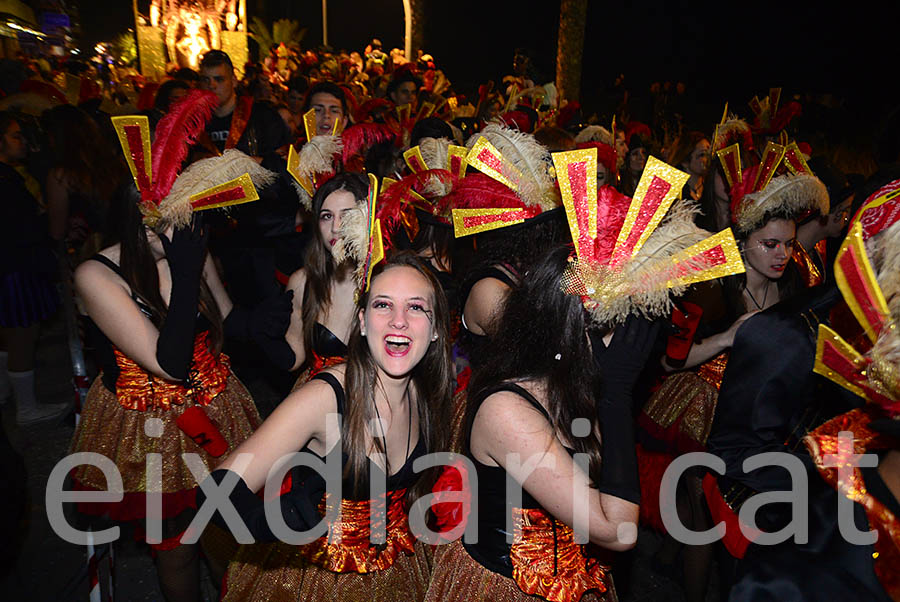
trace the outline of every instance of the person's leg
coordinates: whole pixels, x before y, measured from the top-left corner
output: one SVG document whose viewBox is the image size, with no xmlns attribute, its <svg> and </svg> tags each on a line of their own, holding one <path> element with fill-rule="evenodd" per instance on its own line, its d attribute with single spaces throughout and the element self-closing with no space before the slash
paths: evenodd
<svg viewBox="0 0 900 602">
<path fill-rule="evenodd" d="M 156 552 L 156 566 L 161 590 L 167 602 L 197 602 L 200 598 L 200 566 L 199 549 L 197 544 L 184 544 L 170 550 L 160 550 Z"/>
<path fill-rule="evenodd" d="M 7 353 L 7 371 L 11 387 L 17 403 L 17 422 L 20 426 L 63 416 L 70 408 L 70 404 L 38 404 L 35 393 L 34 359 L 40 330 L 40 323 L 36 322 L 26 327 L 0 328 L 0 340 Z"/>
</svg>

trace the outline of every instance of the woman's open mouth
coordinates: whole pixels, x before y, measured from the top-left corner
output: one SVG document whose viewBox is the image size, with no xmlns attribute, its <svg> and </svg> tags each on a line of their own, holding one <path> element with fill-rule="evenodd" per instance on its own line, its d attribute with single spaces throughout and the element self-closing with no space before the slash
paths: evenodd
<svg viewBox="0 0 900 602">
<path fill-rule="evenodd" d="M 393 357 L 401 357 L 405 355 L 409 352 L 411 341 L 409 337 L 402 335 L 388 335 L 384 337 L 386 353 Z"/>
</svg>

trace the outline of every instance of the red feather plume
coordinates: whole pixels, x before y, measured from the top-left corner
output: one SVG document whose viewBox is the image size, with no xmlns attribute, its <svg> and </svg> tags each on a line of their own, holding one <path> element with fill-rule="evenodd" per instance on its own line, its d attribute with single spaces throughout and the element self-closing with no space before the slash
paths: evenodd
<svg viewBox="0 0 900 602">
<path fill-rule="evenodd" d="M 354 121 L 358 124 L 368 121 L 374 112 L 378 109 L 382 109 L 386 111 L 393 111 L 393 103 L 383 98 L 374 98 L 363 103 L 354 113 Z"/>
<path fill-rule="evenodd" d="M 393 140 L 396 135 L 394 131 L 388 126 L 384 124 L 368 123 L 363 123 L 354 125 L 346 129 L 341 135 L 343 146 L 342 159 L 345 164 L 353 157 L 358 154 L 363 153 L 376 144 L 389 140 Z"/>
<path fill-rule="evenodd" d="M 454 208 L 525 208 L 524 204 L 515 192 L 503 184 L 481 173 L 469 173 L 461 180 L 456 188 L 446 199 Z"/>
<path fill-rule="evenodd" d="M 218 99 L 213 92 L 191 89 L 186 96 L 171 107 L 169 111 L 158 123 L 152 148 L 153 198 L 157 203 L 167 195 L 175 181 L 188 154 L 188 150 L 202 132 L 218 105 Z"/>
</svg>

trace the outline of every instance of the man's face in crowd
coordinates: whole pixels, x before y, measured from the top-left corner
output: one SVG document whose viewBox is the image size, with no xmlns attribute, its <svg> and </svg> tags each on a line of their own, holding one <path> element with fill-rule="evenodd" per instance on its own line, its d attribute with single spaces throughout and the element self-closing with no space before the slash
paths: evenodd
<svg viewBox="0 0 900 602">
<path fill-rule="evenodd" d="M 400 106 L 411 103 L 416 91 L 416 86 L 414 82 L 408 81 L 399 85 L 391 94 L 391 98 L 397 106 Z"/>
<path fill-rule="evenodd" d="M 233 71 L 223 64 L 211 67 L 205 67 L 201 69 L 200 86 L 202 89 L 211 91 L 217 96 L 220 108 L 235 99 L 235 83 Z"/>
<path fill-rule="evenodd" d="M 336 121 L 341 121 L 341 129 L 346 126 L 346 122 L 347 118 L 344 114 L 343 108 L 340 99 L 331 94 L 324 92 L 320 92 L 313 95 L 310 101 L 310 107 L 315 110 L 318 135 L 329 135 L 333 133 L 334 125 Z"/>
</svg>

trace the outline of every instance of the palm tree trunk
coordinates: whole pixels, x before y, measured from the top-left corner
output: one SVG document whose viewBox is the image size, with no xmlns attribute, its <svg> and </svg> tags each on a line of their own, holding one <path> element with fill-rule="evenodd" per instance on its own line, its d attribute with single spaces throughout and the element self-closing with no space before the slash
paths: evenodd
<svg viewBox="0 0 900 602">
<path fill-rule="evenodd" d="M 560 101 L 564 99 L 570 101 L 579 100 L 586 15 L 587 11 L 587 0 L 561 0 L 556 69 L 556 86 L 558 90 Z"/>
</svg>

